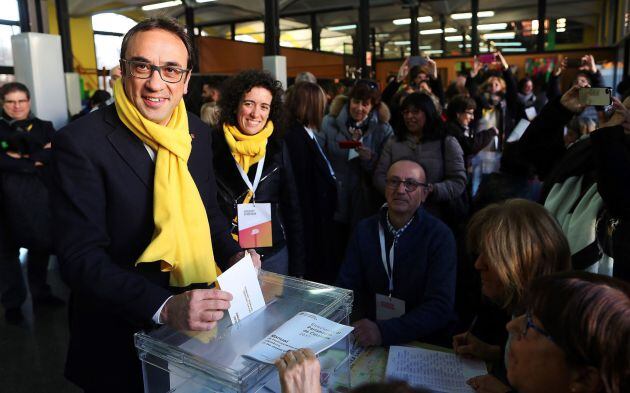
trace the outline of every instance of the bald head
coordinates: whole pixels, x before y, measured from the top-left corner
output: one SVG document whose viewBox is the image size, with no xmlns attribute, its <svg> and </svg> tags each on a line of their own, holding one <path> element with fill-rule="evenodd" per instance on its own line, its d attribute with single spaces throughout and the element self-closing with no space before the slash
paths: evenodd
<svg viewBox="0 0 630 393">
<path fill-rule="evenodd" d="M 410 160 L 400 160 L 391 165 L 387 174 L 385 195 L 389 206 L 390 214 L 396 214 L 409 215 L 414 213 L 422 204 L 427 197 L 426 176 L 424 168 L 417 162 Z"/>
</svg>

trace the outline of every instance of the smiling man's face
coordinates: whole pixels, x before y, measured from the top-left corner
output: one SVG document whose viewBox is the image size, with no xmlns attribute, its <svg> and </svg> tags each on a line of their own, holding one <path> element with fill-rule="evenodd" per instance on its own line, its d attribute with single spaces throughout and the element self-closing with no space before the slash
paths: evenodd
<svg viewBox="0 0 630 393">
<path fill-rule="evenodd" d="M 132 76 L 126 69 L 123 78 L 125 93 L 128 98 L 143 116 L 151 121 L 165 126 L 170 119 L 173 112 L 187 90 L 190 77 L 190 73 L 186 73 L 180 82 L 170 83 L 163 81 L 157 71 L 154 71 L 148 79 L 140 79 Z M 136 33 L 130 40 L 123 58 L 132 61 L 142 61 L 158 66 L 168 65 L 186 69 L 188 60 L 188 53 L 182 40 L 176 34 L 160 29 L 155 29 Z"/>
</svg>

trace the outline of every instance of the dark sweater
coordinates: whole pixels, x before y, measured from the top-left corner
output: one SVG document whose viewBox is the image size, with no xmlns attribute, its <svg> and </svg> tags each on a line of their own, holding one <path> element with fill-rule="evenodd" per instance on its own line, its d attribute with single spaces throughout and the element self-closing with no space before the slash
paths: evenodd
<svg viewBox="0 0 630 393">
<path fill-rule="evenodd" d="M 393 277 L 394 289 L 391 296 L 405 301 L 405 313 L 402 317 L 376 322 L 379 327 L 382 338 L 382 346 L 393 345 L 436 336 L 446 332 L 450 322 L 454 321 L 454 306 L 456 271 L 456 248 L 452 231 L 443 223 L 420 207 L 409 227 L 399 237 L 394 254 L 395 261 Z M 375 294 L 388 295 L 388 277 L 381 259 L 378 225 L 379 214 L 360 221 L 349 243 L 345 260 L 341 268 L 337 282 L 339 286 L 353 290 L 356 302 L 371 320 L 375 320 Z"/>
</svg>

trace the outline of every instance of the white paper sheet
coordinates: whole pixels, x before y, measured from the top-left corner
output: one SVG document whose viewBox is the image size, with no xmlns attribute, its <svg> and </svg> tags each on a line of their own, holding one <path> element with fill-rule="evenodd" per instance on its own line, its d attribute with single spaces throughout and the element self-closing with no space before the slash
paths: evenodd
<svg viewBox="0 0 630 393">
<path fill-rule="evenodd" d="M 515 142 L 519 140 L 522 136 L 530 124 L 530 121 L 529 121 L 525 119 L 521 119 L 517 124 L 510 134 L 507 140 L 507 142 Z"/>
<path fill-rule="evenodd" d="M 534 120 L 537 115 L 537 112 L 535 107 L 528 107 L 530 108 L 526 108 L 525 111 L 527 118 L 530 122 Z"/>
<path fill-rule="evenodd" d="M 301 348 L 308 348 L 317 354 L 329 348 L 349 334 L 355 328 L 340 324 L 309 312 L 302 311 L 286 322 L 253 347 L 245 356 L 266 363 L 272 363 L 283 355 L 289 350 L 295 350 Z"/>
<path fill-rule="evenodd" d="M 448 353 L 412 347 L 390 346 L 386 372 L 387 380 L 405 380 L 413 387 L 421 387 L 436 392 L 462 393 L 475 392 L 472 388 L 466 384 L 467 380 L 475 376 L 487 374 L 485 364 L 481 361 L 461 358 L 452 353 Z"/>
<path fill-rule="evenodd" d="M 265 302 L 257 276 L 257 272 L 250 255 L 247 251 L 245 257 L 231 267 L 217 278 L 221 290 L 231 293 L 233 297 L 230 307 L 228 310 L 232 323 L 236 323 L 265 306 Z"/>
</svg>

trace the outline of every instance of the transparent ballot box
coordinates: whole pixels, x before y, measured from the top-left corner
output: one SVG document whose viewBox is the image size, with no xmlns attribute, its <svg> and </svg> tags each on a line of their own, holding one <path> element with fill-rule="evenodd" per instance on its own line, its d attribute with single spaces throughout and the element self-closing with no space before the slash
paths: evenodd
<svg viewBox="0 0 630 393">
<path fill-rule="evenodd" d="M 140 332 L 135 335 L 135 343 L 143 369 L 145 393 L 256 392 L 281 392 L 275 366 L 258 362 L 241 356 L 278 327 L 301 311 L 307 311 L 343 324 L 348 324 L 353 300 L 352 291 L 263 271 L 260 271 L 259 278 L 266 306 L 233 325 L 227 312 L 214 330 L 206 332 L 177 331 L 165 326 L 148 333 Z M 350 349 L 349 335 L 319 355 L 321 365 L 323 386 L 331 390 L 340 386 L 350 387 L 348 368 Z"/>
</svg>

